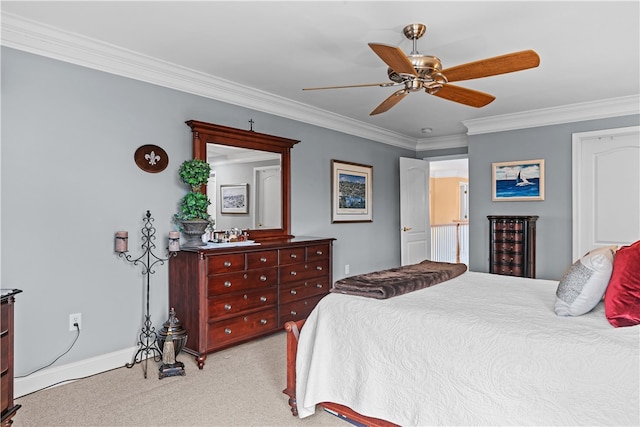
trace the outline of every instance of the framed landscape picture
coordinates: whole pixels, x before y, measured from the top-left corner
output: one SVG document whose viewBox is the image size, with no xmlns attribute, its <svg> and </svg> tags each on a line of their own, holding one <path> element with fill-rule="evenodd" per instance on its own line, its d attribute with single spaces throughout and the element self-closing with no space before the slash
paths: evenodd
<svg viewBox="0 0 640 427">
<path fill-rule="evenodd" d="M 492 163 L 492 201 L 539 201 L 544 200 L 544 159 L 530 160 Z"/>
<path fill-rule="evenodd" d="M 331 160 L 332 189 L 331 193 L 332 213 L 332 223 L 345 222 L 372 222 L 372 166 L 336 160 Z"/>
<path fill-rule="evenodd" d="M 248 213 L 248 184 L 227 185 L 220 185 L 220 191 L 221 199 L 220 208 L 222 214 L 235 214 L 239 213 L 244 214 Z"/>
</svg>

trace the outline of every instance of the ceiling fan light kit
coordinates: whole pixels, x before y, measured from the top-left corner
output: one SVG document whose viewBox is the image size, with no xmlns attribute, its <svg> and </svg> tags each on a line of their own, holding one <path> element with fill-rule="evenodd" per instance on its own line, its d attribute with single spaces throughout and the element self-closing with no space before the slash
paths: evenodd
<svg viewBox="0 0 640 427">
<path fill-rule="evenodd" d="M 413 49 L 408 56 L 399 47 L 376 43 L 369 43 L 370 48 L 388 65 L 387 75 L 391 82 L 354 85 L 308 88 L 302 90 L 332 89 L 375 86 L 386 87 L 402 85 L 402 89 L 395 91 L 369 114 L 374 115 L 386 112 L 402 100 L 409 93 L 423 90 L 428 94 L 476 108 L 484 107 L 496 98 L 492 95 L 459 86 L 451 85 L 450 82 L 481 78 L 534 68 L 539 65 L 540 59 L 537 53 L 532 50 L 521 51 L 467 63 L 446 69 L 443 69 L 440 59 L 434 56 L 420 54 L 417 49 L 417 40 L 427 32 L 424 24 L 417 23 L 405 26 L 402 33 L 413 42 Z"/>
</svg>

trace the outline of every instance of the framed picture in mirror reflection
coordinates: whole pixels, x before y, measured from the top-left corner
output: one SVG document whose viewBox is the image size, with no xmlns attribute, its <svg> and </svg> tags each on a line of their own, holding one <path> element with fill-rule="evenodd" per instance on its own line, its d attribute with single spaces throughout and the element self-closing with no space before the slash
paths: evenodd
<svg viewBox="0 0 640 427">
<path fill-rule="evenodd" d="M 247 182 L 242 184 L 222 185 L 220 187 L 220 201 L 221 199 L 220 208 L 221 214 L 246 214 L 250 211 L 248 209 L 249 204 L 248 195 L 248 186 Z"/>
</svg>

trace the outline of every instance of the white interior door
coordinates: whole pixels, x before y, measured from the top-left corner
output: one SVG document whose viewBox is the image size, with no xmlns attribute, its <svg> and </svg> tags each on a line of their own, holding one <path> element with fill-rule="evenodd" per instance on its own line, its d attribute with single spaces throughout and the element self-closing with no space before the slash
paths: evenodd
<svg viewBox="0 0 640 427">
<path fill-rule="evenodd" d="M 281 170 L 279 166 L 276 167 L 255 168 L 255 191 L 254 196 L 256 211 L 254 218 L 254 228 L 259 229 L 264 229 L 281 228 L 281 205 L 280 198 L 282 186 L 281 185 Z"/>
<path fill-rule="evenodd" d="M 640 239 L 640 126 L 573 134 L 573 259 L 577 259 L 593 248 L 609 245 L 626 245 Z"/>
<path fill-rule="evenodd" d="M 423 160 L 400 157 L 400 182 L 401 260 L 402 265 L 414 264 L 430 258 L 430 226 L 429 203 L 429 163 Z"/>
</svg>

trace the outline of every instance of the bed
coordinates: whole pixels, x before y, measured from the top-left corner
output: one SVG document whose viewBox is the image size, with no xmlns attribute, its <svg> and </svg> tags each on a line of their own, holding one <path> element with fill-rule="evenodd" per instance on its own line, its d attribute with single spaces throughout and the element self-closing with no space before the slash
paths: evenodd
<svg viewBox="0 0 640 427">
<path fill-rule="evenodd" d="M 366 425 L 640 425 L 640 387 L 640 326 L 613 328 L 605 316 L 603 303 L 599 302 L 594 309 L 580 316 L 558 316 L 554 311 L 558 281 L 523 278 L 467 271 L 460 275 L 438 284 L 384 299 L 332 293 L 322 299 L 306 320 L 287 323 L 287 393 L 293 414 L 303 418 L 313 415 L 319 405 Z"/>
</svg>

